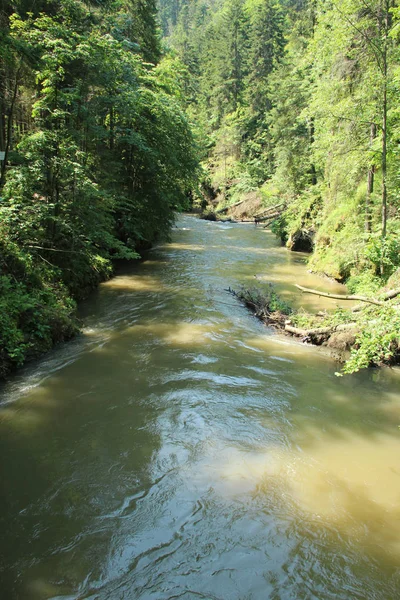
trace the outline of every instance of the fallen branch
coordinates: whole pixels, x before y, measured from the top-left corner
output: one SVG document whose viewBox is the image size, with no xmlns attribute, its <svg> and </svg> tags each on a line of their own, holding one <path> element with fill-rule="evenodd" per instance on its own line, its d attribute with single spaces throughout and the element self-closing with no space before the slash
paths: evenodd
<svg viewBox="0 0 400 600">
<path fill-rule="evenodd" d="M 295 286 L 303 292 L 325 297 L 342 300 L 351 300 L 369 303 L 374 305 L 383 306 L 384 302 L 362 296 L 354 295 L 347 295 L 333 294 L 312 289 L 301 286 L 297 284 Z"/>
<path fill-rule="evenodd" d="M 357 327 L 357 323 L 353 322 L 354 323 L 342 324 L 334 326 L 325 327 L 321 328 L 307 329 L 295 327 L 289 324 L 290 323 L 285 323 L 285 331 L 291 333 L 300 337 L 306 337 L 324 335 L 329 335 L 335 332 L 345 331 L 354 329 Z"/>
<path fill-rule="evenodd" d="M 43 250 L 51 252 L 64 253 L 71 254 L 69 253 L 78 254 L 84 254 L 84 252 L 83 251 L 69 250 L 65 250 L 53 248 L 44 247 L 36 245 L 25 245 L 24 248 L 35 249 Z"/>
<path fill-rule="evenodd" d="M 269 221 L 263 225 L 263 229 L 265 229 L 269 228 L 279 215 L 278 215 L 274 217 Z"/>
</svg>

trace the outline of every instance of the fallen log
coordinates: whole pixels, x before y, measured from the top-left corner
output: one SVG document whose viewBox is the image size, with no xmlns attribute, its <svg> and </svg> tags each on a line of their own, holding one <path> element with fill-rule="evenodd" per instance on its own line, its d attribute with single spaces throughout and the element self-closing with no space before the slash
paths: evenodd
<svg viewBox="0 0 400 600">
<path fill-rule="evenodd" d="M 383 299 L 386 301 L 390 299 L 392 299 L 400 295 L 400 289 L 394 289 L 396 290 L 391 290 L 387 292 L 383 295 Z"/>
<path fill-rule="evenodd" d="M 259 218 L 254 217 L 254 221 L 257 223 L 264 222 L 268 220 L 274 219 L 280 215 L 282 211 L 278 211 L 278 212 L 270 214 L 269 215 L 265 217 Z"/>
<path fill-rule="evenodd" d="M 335 326 L 325 327 L 321 328 L 307 329 L 295 327 L 288 323 L 285 323 L 285 331 L 291 333 L 300 337 L 306 337 L 324 335 L 330 335 L 335 332 L 346 331 L 354 329 L 357 327 L 357 323 L 353 322 L 353 323 L 344 324 L 340 324 Z"/>
<path fill-rule="evenodd" d="M 215 213 L 218 214 L 225 212 L 244 203 L 245 201 L 246 200 L 242 200 L 238 202 L 220 209 L 216 210 Z"/>
<path fill-rule="evenodd" d="M 351 300 L 363 302 L 372 304 L 380 306 L 384 306 L 384 302 L 362 296 L 356 295 L 348 295 L 334 294 L 311 289 L 295 284 L 295 286 L 303 292 L 334 299 L 345 300 Z"/>
<path fill-rule="evenodd" d="M 273 212 L 282 207 L 281 211 L 282 209 L 283 211 L 286 207 L 286 203 L 285 202 L 266 208 L 261 212 L 253 216 L 256 218 L 265 216 L 269 213 Z"/>
</svg>

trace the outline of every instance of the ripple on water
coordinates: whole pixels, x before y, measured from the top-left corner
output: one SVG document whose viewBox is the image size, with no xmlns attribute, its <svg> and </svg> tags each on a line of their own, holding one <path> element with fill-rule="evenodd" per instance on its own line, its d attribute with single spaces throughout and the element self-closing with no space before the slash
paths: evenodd
<svg viewBox="0 0 400 600">
<path fill-rule="evenodd" d="M 394 374 L 362 373 L 350 379 L 334 377 L 336 365 L 313 350 L 276 335 L 253 319 L 246 309 L 228 299 L 225 289 L 243 284 L 276 280 L 287 298 L 294 294 L 293 279 L 305 283 L 306 265 L 278 245 L 270 234 L 252 227 L 208 224 L 185 217 L 173 234 L 173 242 L 153 249 L 147 262 L 129 267 L 103 286 L 81 307 L 87 327 L 83 336 L 60 349 L 6 386 L 4 398 L 14 400 L 0 411 L 2 471 L 1 516 L 3 556 L 2 593 L 6 599 L 143 600 L 197 599 L 240 600 L 333 599 L 387 600 L 399 597 L 400 549 L 399 386 Z"/>
</svg>

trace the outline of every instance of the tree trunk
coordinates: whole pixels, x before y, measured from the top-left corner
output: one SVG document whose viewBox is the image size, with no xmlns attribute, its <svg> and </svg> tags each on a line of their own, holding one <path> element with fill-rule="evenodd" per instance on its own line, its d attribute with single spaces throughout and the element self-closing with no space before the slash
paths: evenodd
<svg viewBox="0 0 400 600">
<path fill-rule="evenodd" d="M 369 167 L 368 173 L 367 186 L 367 191 L 365 205 L 365 231 L 370 234 L 371 231 L 372 220 L 371 217 L 371 196 L 373 192 L 374 186 L 375 165 L 372 162 Z M 376 124 L 371 122 L 370 129 L 370 148 L 372 147 L 374 140 L 376 136 Z"/>
<path fill-rule="evenodd" d="M 110 150 L 113 150 L 114 148 L 114 111 L 113 106 L 111 106 L 110 111 L 110 133 L 109 146 Z"/>
<path fill-rule="evenodd" d="M 388 40 L 390 23 L 389 0 L 384 0 L 383 7 L 384 12 L 382 21 L 383 33 L 382 65 L 383 83 L 382 114 L 382 157 L 381 161 L 382 173 L 382 195 L 381 218 L 381 237 L 382 239 L 380 273 L 382 277 L 384 274 L 384 241 L 386 237 L 387 229 L 387 166 L 387 121 L 388 103 L 387 98 L 388 76 Z"/>
<path fill-rule="evenodd" d="M 19 85 L 19 80 L 20 68 L 18 68 L 15 76 L 15 80 L 14 84 L 13 93 L 10 106 L 8 110 L 7 121 L 7 125 L 5 139 L 5 144 L 4 148 L 5 152 L 5 156 L 4 160 L 0 162 L 0 189 L 2 188 L 5 182 L 6 165 L 11 144 L 12 130 L 12 125 L 14 113 L 15 106 L 17 97 Z"/>
<path fill-rule="evenodd" d="M 311 118 L 310 123 L 310 143 L 311 149 L 312 149 L 315 139 L 315 135 L 314 118 Z M 311 177 L 311 181 L 312 185 L 316 185 L 317 183 L 317 176 L 315 167 L 314 163 L 311 163 L 310 170 Z"/>
<path fill-rule="evenodd" d="M 299 289 L 303 292 L 334 299 L 345 300 L 351 300 L 364 302 L 380 306 L 384 306 L 384 302 L 377 300 L 358 295 L 344 295 L 324 292 L 317 290 L 312 289 L 301 286 L 302 285 L 295 284 L 295 287 Z"/>
</svg>

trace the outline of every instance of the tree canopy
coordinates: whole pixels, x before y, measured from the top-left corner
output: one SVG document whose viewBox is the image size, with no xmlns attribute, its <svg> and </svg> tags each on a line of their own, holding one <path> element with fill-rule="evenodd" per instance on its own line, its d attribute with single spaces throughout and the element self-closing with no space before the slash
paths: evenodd
<svg viewBox="0 0 400 600">
<path fill-rule="evenodd" d="M 168 232 L 176 211 L 188 207 L 198 191 L 229 205 L 254 192 L 267 206 L 286 206 L 271 227 L 289 246 L 305 232 L 313 245 L 312 268 L 347 283 L 354 291 L 388 286 L 400 267 L 400 236 L 398 155 L 400 120 L 398 107 L 400 11 L 397 0 L 88 0 L 8 1 L 2 3 L 0 16 L 0 150 L 6 158 L 0 162 L 1 312 L 8 315 L 0 321 L 4 369 L 23 362 L 38 345 L 45 347 L 71 333 L 73 302 L 111 273 L 113 259 L 130 259 Z M 62 325 L 52 325 L 62 315 Z M 40 298 L 47 293 L 46 307 Z M 43 322 L 43 332 L 34 325 Z"/>
<path fill-rule="evenodd" d="M 71 334 L 74 329 L 72 298 L 83 297 L 97 283 L 110 275 L 113 259 L 129 259 L 167 233 L 176 211 L 189 206 L 191 190 L 196 186 L 198 166 L 193 135 L 181 103 L 181 62 L 176 58 L 161 55 L 161 45 L 157 27 L 155 2 L 138 0 L 91 1 L 65 0 L 61 2 L 3 2 L 1 15 L 0 96 L 0 150 L 6 154 L 1 164 L 0 211 L 1 277 L 0 360 L 3 371 L 13 364 L 20 364 L 40 348 L 47 348 L 55 341 Z"/>
</svg>

